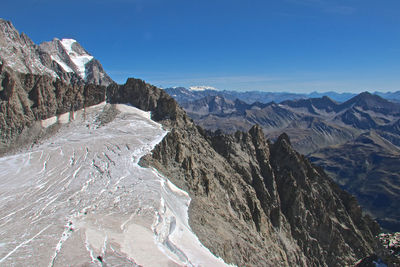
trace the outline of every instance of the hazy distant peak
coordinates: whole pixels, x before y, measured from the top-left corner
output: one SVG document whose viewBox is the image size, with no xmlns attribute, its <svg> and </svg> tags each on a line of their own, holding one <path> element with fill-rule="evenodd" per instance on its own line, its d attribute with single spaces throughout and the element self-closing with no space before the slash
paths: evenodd
<svg viewBox="0 0 400 267">
<path fill-rule="evenodd" d="M 379 112 L 383 114 L 400 114 L 400 105 L 387 100 L 377 95 L 367 92 L 363 92 L 356 96 L 341 104 L 341 109 L 346 109 L 352 107 L 358 107 L 364 110 L 371 110 Z"/>
<path fill-rule="evenodd" d="M 198 91 L 213 90 L 219 90 L 211 86 L 192 86 L 188 88 L 193 91 Z"/>
</svg>

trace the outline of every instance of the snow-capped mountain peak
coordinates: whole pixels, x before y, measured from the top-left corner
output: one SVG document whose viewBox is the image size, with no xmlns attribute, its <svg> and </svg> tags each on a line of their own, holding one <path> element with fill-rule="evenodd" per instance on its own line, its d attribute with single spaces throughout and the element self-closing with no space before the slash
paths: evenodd
<svg viewBox="0 0 400 267">
<path fill-rule="evenodd" d="M 218 90 L 214 87 L 210 86 L 192 86 L 188 88 L 193 91 L 198 91 L 213 90 Z"/>
<path fill-rule="evenodd" d="M 44 42 L 39 45 L 34 44 L 27 35 L 19 33 L 14 27 L 11 22 L 0 19 L 0 64 L 4 64 L 18 72 L 51 76 L 62 80 L 69 83 L 75 81 L 82 80 L 89 83 L 104 85 L 108 85 L 113 82 L 109 76 L 105 72 L 100 63 L 91 55 L 74 39 L 58 39 L 56 38 L 49 42 Z"/>
<path fill-rule="evenodd" d="M 83 49 L 77 41 L 73 39 L 58 39 L 56 38 L 52 40 L 54 41 L 42 43 L 40 46 L 41 51 L 49 54 L 51 59 L 61 66 L 64 71 L 70 73 L 75 73 L 82 79 L 86 80 L 89 70 L 86 69 L 86 64 L 91 61 L 94 57 L 88 53 L 85 49 Z"/>
</svg>

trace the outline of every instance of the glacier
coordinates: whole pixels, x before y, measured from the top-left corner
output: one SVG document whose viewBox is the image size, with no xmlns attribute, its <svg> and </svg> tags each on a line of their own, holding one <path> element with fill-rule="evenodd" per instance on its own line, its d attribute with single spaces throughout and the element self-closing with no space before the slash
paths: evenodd
<svg viewBox="0 0 400 267">
<path fill-rule="evenodd" d="M 106 266 L 180 266 L 226 266 L 223 260 L 215 256 L 202 245 L 188 224 L 188 209 L 191 199 L 186 192 L 178 188 L 154 169 L 141 167 L 138 163 L 141 157 L 150 152 L 164 137 L 167 133 L 160 124 L 150 120 L 150 114 L 127 105 L 112 105 L 104 103 L 71 114 L 65 114 L 42 122 L 43 127 L 52 127 L 56 124 L 63 123 L 57 133 L 26 151 L 0 158 L 0 266 Z M 111 119 L 103 120 L 111 109 L 115 115 Z"/>
</svg>

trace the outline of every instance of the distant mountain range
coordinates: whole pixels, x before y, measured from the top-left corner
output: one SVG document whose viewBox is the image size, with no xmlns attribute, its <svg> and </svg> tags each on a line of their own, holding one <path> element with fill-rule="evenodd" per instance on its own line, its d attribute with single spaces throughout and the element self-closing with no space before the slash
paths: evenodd
<svg viewBox="0 0 400 267">
<path fill-rule="evenodd" d="M 198 92 L 193 92 L 180 88 L 176 88 L 173 94 L 185 110 L 199 125 L 211 131 L 221 130 L 227 133 L 233 133 L 238 130 L 246 131 L 256 124 L 261 126 L 265 135 L 275 141 L 283 131 L 288 134 L 295 149 L 309 156 L 312 161 L 324 167 L 341 186 L 357 196 L 361 204 L 386 228 L 391 230 L 400 231 L 400 176 L 400 164 L 395 163 L 398 154 L 400 142 L 400 103 L 392 102 L 377 95 L 366 92 L 356 95 L 344 102 L 338 102 L 327 96 L 316 98 L 301 98 L 294 100 L 286 100 L 279 103 L 272 102 L 266 103 L 259 101 L 249 104 L 241 99 L 231 100 L 232 95 L 226 97 L 222 94 L 212 95 L 216 92 L 203 91 L 207 96 L 195 99 L 191 94 L 199 96 Z M 185 101 L 191 98 L 196 100 L 190 101 Z M 387 202 L 382 201 L 383 195 Z M 384 202 L 386 207 L 381 208 Z"/>
<path fill-rule="evenodd" d="M 219 90 L 211 87 L 203 86 L 195 86 L 190 88 L 178 87 L 166 88 L 164 89 L 168 94 L 172 96 L 180 103 L 192 102 L 207 96 L 220 96 L 229 100 L 234 100 L 238 99 L 247 103 L 247 104 L 251 104 L 255 102 L 266 103 L 272 102 L 279 103 L 288 100 L 292 100 L 314 98 L 319 98 L 326 96 L 338 102 L 344 102 L 357 95 L 353 93 L 339 93 L 331 91 L 329 92 L 314 92 L 306 94 L 297 93 L 281 92 L 246 91 L 246 92 L 239 91 Z M 372 94 L 378 95 L 386 99 L 397 102 L 400 102 L 400 91 L 395 92 L 375 92 Z"/>
</svg>

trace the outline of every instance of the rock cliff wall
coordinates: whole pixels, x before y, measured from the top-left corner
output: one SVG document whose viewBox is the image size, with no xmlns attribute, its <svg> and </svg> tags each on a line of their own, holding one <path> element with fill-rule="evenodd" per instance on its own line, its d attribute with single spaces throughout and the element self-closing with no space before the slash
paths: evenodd
<svg viewBox="0 0 400 267">
<path fill-rule="evenodd" d="M 17 147 L 29 141 L 34 141 L 35 137 L 32 135 L 40 135 L 40 127 L 35 129 L 35 125 L 38 121 L 68 112 L 78 110 L 105 101 L 106 87 L 92 84 L 79 83 L 68 84 L 58 79 L 54 80 L 51 76 L 43 75 L 19 73 L 0 63 L 0 153 L 3 153 L 13 147 Z"/>
</svg>

